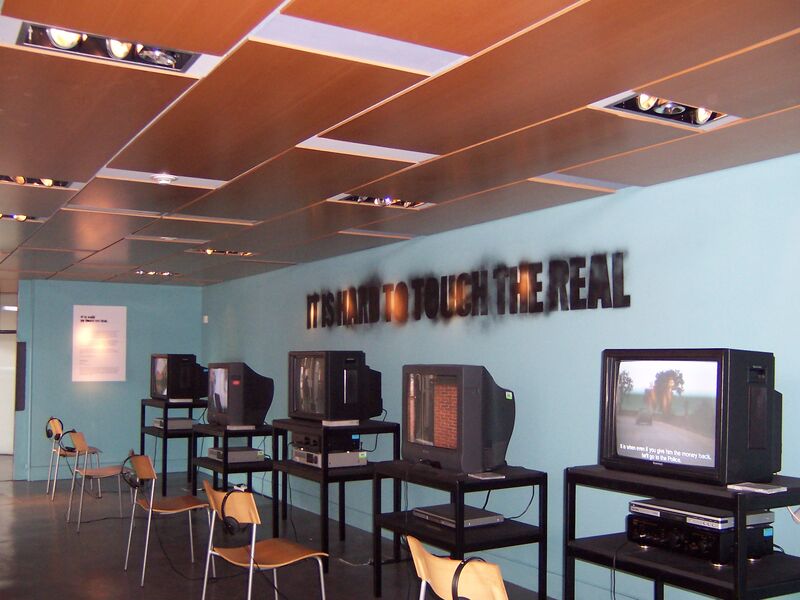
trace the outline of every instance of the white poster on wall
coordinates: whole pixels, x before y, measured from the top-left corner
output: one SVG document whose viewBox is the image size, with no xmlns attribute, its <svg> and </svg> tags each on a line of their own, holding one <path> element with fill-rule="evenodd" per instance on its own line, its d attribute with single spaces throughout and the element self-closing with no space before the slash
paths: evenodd
<svg viewBox="0 0 800 600">
<path fill-rule="evenodd" d="M 126 381 L 126 320 L 127 314 L 125 306 L 106 306 L 74 305 L 73 314 L 72 381 L 77 382 Z"/>
</svg>

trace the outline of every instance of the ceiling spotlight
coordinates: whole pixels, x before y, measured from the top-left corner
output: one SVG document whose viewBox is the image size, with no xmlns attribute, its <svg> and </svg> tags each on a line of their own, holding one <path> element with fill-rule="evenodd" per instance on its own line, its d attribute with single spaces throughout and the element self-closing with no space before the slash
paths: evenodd
<svg viewBox="0 0 800 600">
<path fill-rule="evenodd" d="M 40 180 L 41 184 L 45 186 L 46 187 L 52 187 L 54 183 L 53 179 L 43 178 L 41 179 Z"/>
<path fill-rule="evenodd" d="M 29 216 L 22 214 L 14 214 L 13 216 L 14 220 L 21 222 L 23 222 L 27 220 Z"/>
<path fill-rule="evenodd" d="M 79 33 L 53 28 L 47 28 L 46 31 L 48 37 L 53 45 L 60 49 L 67 50 L 75 48 L 82 39 L 83 35 Z"/>
<path fill-rule="evenodd" d="M 124 42 L 114 39 L 106 39 L 106 49 L 110 57 L 122 60 L 128 56 L 133 45 L 129 42 Z"/>
<path fill-rule="evenodd" d="M 659 99 L 657 97 L 642 93 L 637 96 L 637 105 L 639 109 L 643 111 L 647 111 L 651 109 L 656 103 Z"/>
<path fill-rule="evenodd" d="M 136 53 L 139 58 L 149 63 L 156 65 L 172 68 L 176 67 L 177 57 L 175 53 L 150 46 L 145 46 L 141 44 L 136 44 Z"/>
<path fill-rule="evenodd" d="M 178 179 L 176 176 L 165 173 L 160 174 L 155 174 L 150 177 L 155 182 L 160 185 L 168 185 L 174 183 Z"/>
<path fill-rule="evenodd" d="M 26 178 L 23 176 L 13 176 L 13 178 L 14 182 L 20 185 L 24 185 L 26 182 Z"/>
<path fill-rule="evenodd" d="M 215 251 L 211 248 L 207 248 L 205 251 L 206 254 L 209 255 L 213 255 Z"/>
<path fill-rule="evenodd" d="M 672 116 L 682 114 L 686 109 L 686 107 L 680 104 L 670 101 L 661 99 L 658 104 L 653 110 L 659 114 Z"/>
<path fill-rule="evenodd" d="M 694 122 L 698 125 L 702 125 L 708 122 L 714 112 L 705 108 L 699 107 L 694 110 Z"/>
</svg>

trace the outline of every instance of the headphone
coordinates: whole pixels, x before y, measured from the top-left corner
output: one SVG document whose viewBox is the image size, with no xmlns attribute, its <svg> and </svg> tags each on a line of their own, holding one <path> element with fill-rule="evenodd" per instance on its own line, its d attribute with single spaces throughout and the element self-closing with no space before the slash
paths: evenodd
<svg viewBox="0 0 800 600">
<path fill-rule="evenodd" d="M 233 494 L 238 493 L 246 493 L 247 491 L 246 486 L 234 486 L 231 490 L 227 492 L 223 498 L 220 510 L 220 515 L 225 533 L 232 535 L 246 530 L 249 524 L 242 525 L 233 516 L 226 515 L 225 511 L 225 507 L 229 497 Z"/>
<path fill-rule="evenodd" d="M 123 480 L 133 489 L 139 489 L 146 485 L 144 481 L 140 480 L 136 473 L 135 469 L 132 468 L 132 458 L 137 455 L 131 449 L 128 455 L 121 465 L 121 475 Z M 126 464 L 131 464 L 131 468 L 126 469 Z"/>
<path fill-rule="evenodd" d="M 72 453 L 76 452 L 76 448 L 73 446 L 65 446 L 64 443 L 65 437 L 70 434 L 76 432 L 75 428 L 65 431 L 59 435 L 56 434 L 55 438 L 58 442 L 59 447 L 65 452 L 69 452 Z"/>
<path fill-rule="evenodd" d="M 460 598 L 458 595 L 458 585 L 461 573 L 469 562 L 476 561 L 485 562 L 483 558 L 475 556 L 465 559 L 461 560 L 455 571 L 453 575 L 451 587 L 452 600 L 459 600 Z"/>
<path fill-rule="evenodd" d="M 45 432 L 48 439 L 54 438 L 58 442 L 63 435 L 64 428 L 63 423 L 60 419 L 51 416 L 46 423 Z M 55 433 L 51 427 L 51 421 L 56 421 L 60 425 L 62 433 Z"/>
</svg>

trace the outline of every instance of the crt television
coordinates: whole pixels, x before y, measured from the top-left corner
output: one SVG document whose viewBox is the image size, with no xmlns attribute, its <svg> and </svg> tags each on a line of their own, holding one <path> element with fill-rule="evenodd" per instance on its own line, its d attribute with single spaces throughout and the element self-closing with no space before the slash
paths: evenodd
<svg viewBox="0 0 800 600">
<path fill-rule="evenodd" d="M 274 391 L 274 380 L 257 373 L 243 362 L 230 362 L 228 363 L 209 363 L 208 368 L 208 403 L 207 418 L 209 423 L 226 426 L 258 426 L 263 424 L 273 399 Z"/>
<path fill-rule="evenodd" d="M 774 356 L 770 353 L 722 348 L 699 349 L 605 350 L 602 355 L 602 392 L 599 461 L 608 468 L 689 479 L 723 485 L 745 481 L 769 481 L 781 465 L 781 421 L 782 397 L 774 388 Z"/>
<path fill-rule="evenodd" d="M 402 454 L 404 459 L 413 462 L 423 462 L 449 470 L 464 473 L 484 472 L 504 466 L 506 454 L 515 422 L 515 404 L 514 393 L 497 385 L 485 367 L 469 365 L 404 365 L 403 370 L 403 439 Z"/>
<path fill-rule="evenodd" d="M 306 351 L 289 353 L 289 401 L 288 412 L 290 417 L 323 421 L 344 421 L 363 420 L 380 415 L 383 410 L 381 391 L 381 373 L 366 366 L 364 351 Z"/>
<path fill-rule="evenodd" d="M 208 379 L 207 369 L 196 363 L 196 356 L 192 354 L 151 354 L 151 369 L 150 392 L 151 398 L 167 400 L 191 400 L 207 396 Z"/>
</svg>

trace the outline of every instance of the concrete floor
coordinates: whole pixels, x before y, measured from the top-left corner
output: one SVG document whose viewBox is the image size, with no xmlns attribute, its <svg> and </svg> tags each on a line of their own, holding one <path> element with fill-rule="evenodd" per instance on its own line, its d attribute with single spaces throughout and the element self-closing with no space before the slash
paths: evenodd
<svg viewBox="0 0 800 600">
<path fill-rule="evenodd" d="M 85 497 L 82 531 L 77 535 L 74 524 L 65 524 L 69 485 L 62 480 L 53 503 L 44 493 L 44 482 L 0 482 L 0 597 L 4 600 L 73 599 L 90 600 L 121 599 L 174 600 L 201 597 L 207 530 L 200 513 L 195 518 L 195 551 L 198 561 L 193 564 L 189 561 L 187 522 L 185 515 L 155 518 L 144 589 L 139 587 L 145 520 L 138 519 L 132 546 L 132 561 L 127 574 L 123 568 L 129 513 L 128 494 L 123 488 L 124 504 L 128 518 L 119 519 L 116 486 L 108 483 L 104 486 L 108 491 L 101 500 Z M 372 568 L 364 564 L 371 558 L 371 534 L 348 526 L 346 542 L 339 542 L 332 522 L 331 564 L 325 581 L 328 600 L 372 599 Z M 306 562 L 279 570 L 279 582 L 283 596 L 291 600 L 312 600 L 319 597 L 316 563 Z M 417 599 L 419 584 L 410 561 L 383 567 L 383 599 Z M 208 600 L 246 598 L 246 571 L 218 563 L 219 580 L 209 584 Z M 318 516 L 294 508 L 293 519 L 300 542 L 315 547 L 318 534 Z M 273 589 L 264 577 L 255 575 L 253 598 L 273 599 Z M 259 498 L 259 509 L 266 526 L 259 530 L 259 538 L 270 536 L 270 499 Z M 538 596 L 533 592 L 508 585 L 510 600 L 533 600 Z M 184 481 L 177 475 L 170 478 L 171 494 L 183 494 Z M 391 556 L 391 543 L 385 542 L 384 556 Z M 223 537 L 219 528 L 215 534 L 215 543 Z M 237 537 L 229 545 L 239 543 Z"/>
</svg>

